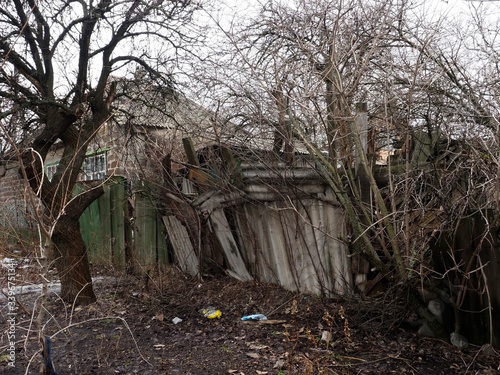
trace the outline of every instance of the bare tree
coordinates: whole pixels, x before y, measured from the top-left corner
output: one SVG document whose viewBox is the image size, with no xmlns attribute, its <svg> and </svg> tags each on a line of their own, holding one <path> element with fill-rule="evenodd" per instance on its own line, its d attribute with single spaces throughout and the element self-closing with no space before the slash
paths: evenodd
<svg viewBox="0 0 500 375">
<path fill-rule="evenodd" d="M 442 233 L 455 233 L 459 221 L 474 211 L 495 208 L 495 183 L 498 179 L 497 102 L 495 34 L 485 30 L 499 30 L 495 25 L 486 26 L 480 15 L 488 14 L 483 10 L 476 10 L 477 27 L 473 35 L 482 35 L 483 42 L 467 37 L 468 32 L 444 18 L 430 17 L 421 11 L 425 2 L 416 4 L 405 1 L 380 2 L 355 0 L 341 1 L 299 1 L 285 4 L 271 1 L 264 3 L 259 14 L 238 32 L 231 28 L 225 31 L 230 48 L 224 61 L 239 69 L 227 69 L 227 76 L 208 76 L 211 87 L 218 81 L 222 114 L 249 130 L 261 145 L 287 156 L 296 151 L 305 151 L 314 156 L 315 164 L 335 192 L 349 219 L 352 236 L 344 239 L 353 251 L 367 259 L 382 278 L 412 291 L 412 301 L 418 304 L 416 290 L 433 279 L 431 246 Z M 357 123 L 367 110 L 356 105 L 361 102 L 368 103 L 372 135 L 376 138 L 370 145 Z M 453 258 L 464 286 L 473 269 L 477 273 L 484 268 L 473 260 L 465 267 L 458 267 L 461 255 L 454 253 Z M 399 156 L 389 158 L 387 167 L 375 166 L 375 153 L 379 147 L 389 152 L 398 149 Z M 434 323 L 436 334 L 445 338 L 445 332 Z M 445 269 L 436 279 L 437 283 L 449 269 Z M 220 57 L 217 64 L 225 64 Z M 457 322 L 456 333 L 461 330 Z"/>
<path fill-rule="evenodd" d="M 36 196 L 41 200 L 43 207 L 39 217 L 47 246 L 55 249 L 55 262 L 62 284 L 62 295 L 65 300 L 80 303 L 88 303 L 95 300 L 85 246 L 80 233 L 78 219 L 86 208 L 104 192 L 101 185 L 92 186 L 84 193 L 72 197 L 89 144 L 99 129 L 113 115 L 112 102 L 119 93 L 116 83 L 109 81 L 112 75 L 125 75 L 141 67 L 157 85 L 172 85 L 174 68 L 181 53 L 193 40 L 187 33 L 192 14 L 199 6 L 198 2 L 182 1 L 90 0 L 71 1 L 15 0 L 4 5 L 0 11 L 0 49 L 2 53 L 0 76 L 0 95 L 3 99 L 0 116 L 4 131 L 8 131 L 6 123 L 13 123 L 26 134 L 30 134 L 29 142 L 20 151 L 24 175 Z M 49 181 L 44 174 L 44 159 L 55 146 L 63 151 L 54 177 Z"/>
</svg>

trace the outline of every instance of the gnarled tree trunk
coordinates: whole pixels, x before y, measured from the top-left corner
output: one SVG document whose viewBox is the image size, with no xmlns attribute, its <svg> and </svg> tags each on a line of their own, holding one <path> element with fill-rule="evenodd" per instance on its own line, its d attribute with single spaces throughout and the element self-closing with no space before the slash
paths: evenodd
<svg viewBox="0 0 500 375">
<path fill-rule="evenodd" d="M 72 301 L 77 305 L 86 305 L 90 303 L 95 302 L 96 298 L 93 289 L 86 246 L 81 235 L 79 222 L 77 218 L 65 216 L 60 219 L 56 226 L 52 239 L 54 245 L 55 257 L 55 263 L 61 282 L 61 292 L 62 298 L 66 301 Z"/>
</svg>

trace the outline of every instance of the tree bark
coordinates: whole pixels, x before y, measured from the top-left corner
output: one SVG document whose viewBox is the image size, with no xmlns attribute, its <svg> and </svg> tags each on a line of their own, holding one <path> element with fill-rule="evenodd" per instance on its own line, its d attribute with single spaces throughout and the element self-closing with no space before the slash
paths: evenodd
<svg viewBox="0 0 500 375">
<path fill-rule="evenodd" d="M 85 305 L 95 302 L 96 298 L 93 289 L 86 246 L 80 231 L 79 219 L 87 207 L 105 192 L 102 186 L 92 187 L 86 192 L 69 199 L 68 195 L 74 190 L 75 184 L 73 180 L 55 184 L 45 179 L 43 185 L 39 185 L 42 180 L 43 168 L 38 158 L 31 152 L 26 152 L 23 156 L 24 168 L 21 168 L 35 193 L 40 188 L 39 197 L 44 204 L 45 210 L 45 217 L 55 219 L 54 231 L 52 235 L 52 242 L 54 246 L 54 253 L 55 263 L 61 282 L 61 294 L 64 301 L 78 305 Z M 60 163 L 64 163 L 63 158 Z M 40 225 L 45 225 L 41 221 Z"/>
<path fill-rule="evenodd" d="M 56 226 L 53 236 L 53 240 L 55 255 L 55 263 L 61 282 L 61 295 L 64 301 L 72 303 L 76 305 L 86 305 L 95 302 L 96 298 L 93 289 L 86 246 L 80 231 L 80 227 L 78 219 L 70 216 L 61 218 Z"/>
</svg>

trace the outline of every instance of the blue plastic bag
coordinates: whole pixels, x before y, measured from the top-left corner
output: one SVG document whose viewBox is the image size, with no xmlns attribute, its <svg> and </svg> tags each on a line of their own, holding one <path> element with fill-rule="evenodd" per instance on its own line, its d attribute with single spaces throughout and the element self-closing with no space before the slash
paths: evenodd
<svg viewBox="0 0 500 375">
<path fill-rule="evenodd" d="M 267 318 L 265 315 L 261 314 L 252 314 L 254 315 L 250 315 L 242 317 L 241 320 L 246 321 L 254 321 L 267 320 Z"/>
</svg>

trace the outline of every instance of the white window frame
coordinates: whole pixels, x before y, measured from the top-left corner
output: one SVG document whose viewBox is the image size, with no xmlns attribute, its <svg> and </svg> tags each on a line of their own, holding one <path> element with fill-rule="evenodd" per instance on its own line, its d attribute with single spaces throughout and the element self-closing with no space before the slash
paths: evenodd
<svg viewBox="0 0 500 375">
<path fill-rule="evenodd" d="M 101 150 L 96 152 L 88 154 L 85 158 L 82 167 L 82 174 L 81 181 L 98 180 L 105 179 L 107 175 L 107 150 Z"/>
</svg>

